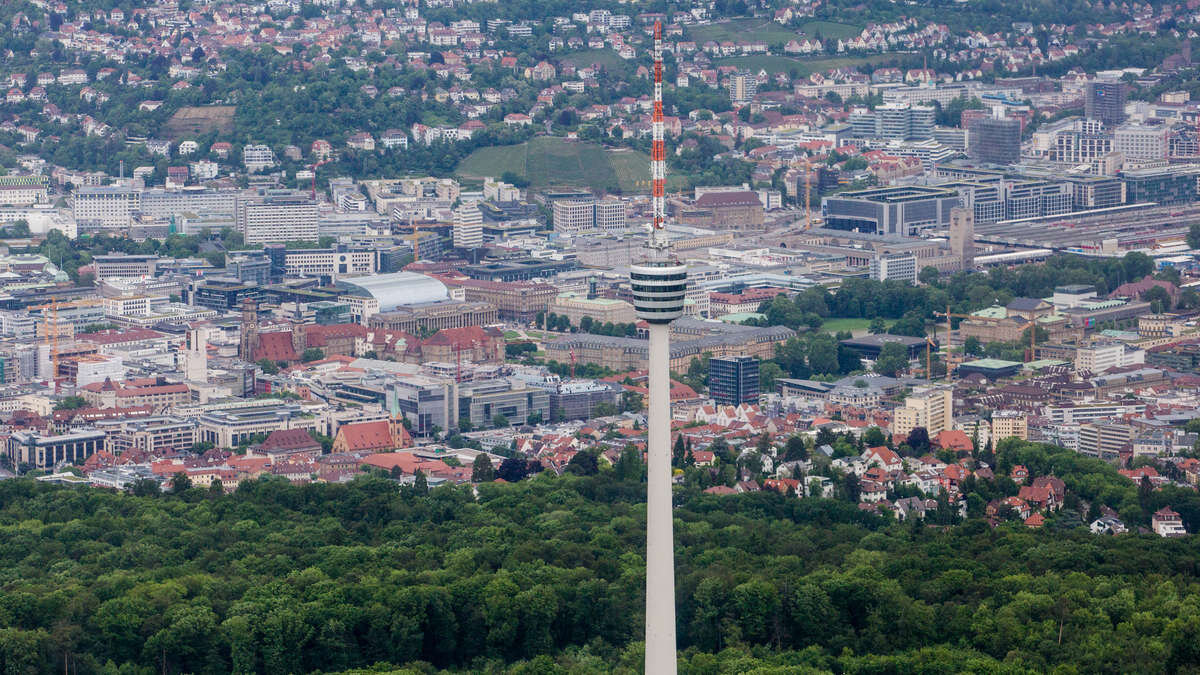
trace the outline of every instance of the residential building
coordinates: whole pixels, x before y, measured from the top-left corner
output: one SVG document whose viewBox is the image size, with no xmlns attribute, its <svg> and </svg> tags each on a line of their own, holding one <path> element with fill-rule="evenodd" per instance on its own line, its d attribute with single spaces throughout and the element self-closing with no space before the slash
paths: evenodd
<svg viewBox="0 0 1200 675">
<path fill-rule="evenodd" d="M 933 139 L 936 117 L 936 111 L 933 107 L 894 102 L 881 105 L 872 110 L 867 108 L 854 108 L 851 112 L 849 120 L 854 137 L 902 141 L 920 141 Z"/>
<path fill-rule="evenodd" d="M 898 437 L 906 437 L 915 427 L 924 427 L 931 438 L 944 430 L 953 429 L 953 418 L 952 389 L 948 387 L 935 387 L 915 391 L 904 400 L 904 405 L 896 408 L 893 414 L 892 433 Z"/>
<path fill-rule="evenodd" d="M 1078 347 L 1075 354 L 1075 370 L 1093 373 L 1101 373 L 1112 368 L 1145 363 L 1145 351 L 1131 348 L 1120 342 L 1108 342 L 1106 343 L 1093 343 L 1087 346 Z"/>
<path fill-rule="evenodd" d="M 1182 537 L 1187 535 L 1187 531 L 1182 522 L 1182 519 L 1179 513 L 1174 511 L 1168 506 L 1161 509 L 1155 512 L 1152 517 L 1152 528 L 1155 533 L 1162 537 Z"/>
<path fill-rule="evenodd" d="M 1024 440 L 1028 439 L 1027 415 L 1023 412 L 1011 410 L 1000 410 L 993 412 L 992 420 L 992 438 L 997 441 L 1011 437 L 1015 437 Z"/>
<path fill-rule="evenodd" d="M 127 380 L 119 382 L 108 380 L 93 383 L 80 387 L 80 394 L 91 406 L 99 408 L 122 408 L 150 406 L 157 410 L 162 410 L 191 401 L 191 393 L 187 385 L 182 383 L 171 383 L 160 377 Z"/>
<path fill-rule="evenodd" d="M 275 166 L 276 161 L 273 152 L 269 146 L 260 144 L 251 144 L 243 147 L 243 164 L 247 171 L 252 173 L 264 170 Z"/>
<path fill-rule="evenodd" d="M 740 106 L 748 103 L 754 99 L 757 91 L 757 75 L 748 71 L 739 71 L 730 75 L 729 80 L 729 91 L 730 101 L 736 106 Z"/>
</svg>

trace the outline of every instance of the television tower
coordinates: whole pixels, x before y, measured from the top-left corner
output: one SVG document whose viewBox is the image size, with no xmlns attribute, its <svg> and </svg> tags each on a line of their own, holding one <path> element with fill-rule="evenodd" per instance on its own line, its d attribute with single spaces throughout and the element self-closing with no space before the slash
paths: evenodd
<svg viewBox="0 0 1200 675">
<path fill-rule="evenodd" d="M 648 431 L 645 672 L 657 675 L 673 675 L 677 673 L 670 422 L 670 323 L 682 314 L 686 290 L 687 268 L 671 255 L 665 229 L 665 157 L 662 91 L 662 45 L 661 22 L 654 24 L 654 90 L 652 124 L 651 178 L 653 215 L 645 259 L 631 265 L 631 287 L 637 316 L 649 324 L 648 383 Z"/>
</svg>

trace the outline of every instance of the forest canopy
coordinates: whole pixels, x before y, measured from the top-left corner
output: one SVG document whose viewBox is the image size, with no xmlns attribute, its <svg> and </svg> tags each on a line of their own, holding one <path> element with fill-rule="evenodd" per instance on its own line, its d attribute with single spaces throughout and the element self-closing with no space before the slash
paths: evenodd
<svg viewBox="0 0 1200 675">
<path fill-rule="evenodd" d="M 595 476 L 548 475 L 509 485 L 482 484 L 477 501 L 468 487 L 440 487 L 427 493 L 372 476 L 344 484 L 293 485 L 278 479 L 247 481 L 233 495 L 197 488 L 144 496 L 55 487 L 20 479 L 0 482 L 0 577 L 0 664 L 6 672 L 44 672 L 71 664 L 82 672 L 335 672 L 387 664 L 420 672 L 639 672 L 643 596 L 644 485 L 607 468 Z M 907 524 L 862 512 L 851 502 L 790 497 L 768 491 L 721 498 L 687 489 L 677 494 L 676 522 L 679 642 L 683 672 L 869 672 L 957 671 L 1166 672 L 1197 667 L 1200 631 L 1197 539 L 1164 540 L 1148 535 L 1097 537 L 1081 527 L 1034 531 L 1017 524 L 992 528 L 980 518 L 944 528 Z M 1055 452 L 1024 447 L 1011 456 L 1073 471 Z"/>
</svg>

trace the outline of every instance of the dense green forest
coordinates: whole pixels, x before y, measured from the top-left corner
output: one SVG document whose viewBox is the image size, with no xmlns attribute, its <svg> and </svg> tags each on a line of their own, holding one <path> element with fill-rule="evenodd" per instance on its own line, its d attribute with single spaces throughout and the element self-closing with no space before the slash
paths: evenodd
<svg viewBox="0 0 1200 675">
<path fill-rule="evenodd" d="M 20 479 L 0 482 L 0 672 L 27 673 L 69 670 L 117 673 L 332 672 L 406 667 L 400 672 L 561 673 L 639 672 L 643 587 L 644 490 L 638 465 L 619 465 L 590 476 L 544 474 L 516 484 L 481 484 L 477 500 L 469 487 L 441 487 L 427 493 L 372 476 L 346 484 L 293 485 L 274 479 L 246 482 L 231 496 L 192 487 L 177 494 L 121 495 L 97 489 L 60 488 Z M 682 673 L 1194 672 L 1200 663 L 1200 545 L 1195 537 L 1166 541 L 1150 535 L 1094 537 L 1073 520 L 1053 518 L 1040 532 L 1009 524 L 993 529 L 980 519 L 945 527 L 904 524 L 863 512 L 847 501 L 794 498 L 766 492 L 719 498 L 683 487 L 676 499 L 679 645 Z M 1059 470 L 1071 490 L 1108 492 L 1119 478 L 1108 465 L 1070 460 L 1064 450 L 1010 443 L 1000 446 L 998 465 L 1018 460 Z"/>
</svg>

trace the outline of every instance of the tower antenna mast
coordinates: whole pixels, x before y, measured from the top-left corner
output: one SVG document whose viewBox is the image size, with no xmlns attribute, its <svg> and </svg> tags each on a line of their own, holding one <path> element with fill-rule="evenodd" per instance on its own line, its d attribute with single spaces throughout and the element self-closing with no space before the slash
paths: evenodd
<svg viewBox="0 0 1200 675">
<path fill-rule="evenodd" d="M 645 672 L 657 675 L 674 675 L 677 671 L 671 451 L 670 364 L 670 323 L 683 314 L 687 284 L 687 267 L 671 255 L 666 229 L 665 188 L 665 157 L 662 88 L 662 43 L 661 22 L 654 24 L 654 88 L 651 155 L 652 213 L 646 258 L 630 266 L 630 284 L 637 316 L 648 324 L 647 507 L 645 648 Z"/>
<path fill-rule="evenodd" d="M 665 229 L 666 221 L 665 194 L 665 150 L 662 87 L 663 68 L 662 59 L 662 40 L 661 23 L 656 21 L 654 25 L 653 54 L 653 99 L 651 164 L 652 206 L 653 218 L 649 246 L 660 253 L 664 252 L 668 245 Z"/>
</svg>

